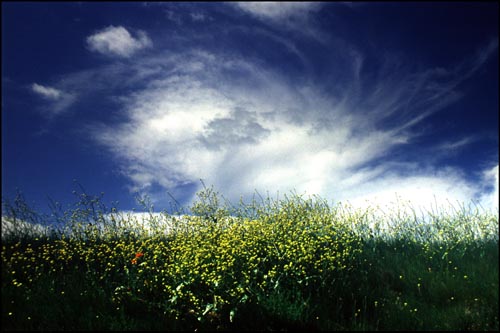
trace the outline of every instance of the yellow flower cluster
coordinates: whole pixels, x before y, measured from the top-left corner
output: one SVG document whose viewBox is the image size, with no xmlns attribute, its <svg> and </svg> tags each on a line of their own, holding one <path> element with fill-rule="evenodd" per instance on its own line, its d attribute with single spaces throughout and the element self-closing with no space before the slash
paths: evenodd
<svg viewBox="0 0 500 333">
<path fill-rule="evenodd" d="M 304 209 L 303 202 L 287 201 L 275 209 L 254 219 L 223 216 L 215 220 L 209 217 L 188 216 L 169 233 L 159 227 L 157 231 L 143 232 L 137 227 L 134 234 L 115 230 L 99 230 L 95 227 L 75 224 L 75 232 L 54 241 L 42 242 L 37 245 L 17 243 L 2 249 L 2 263 L 12 284 L 29 287 L 43 274 L 78 270 L 90 280 L 116 287 L 113 299 L 118 303 L 136 300 L 147 299 L 152 305 L 179 316 L 187 311 L 202 318 L 210 313 L 233 313 L 236 306 L 255 294 L 266 295 L 278 288 L 298 288 L 303 285 L 317 285 L 329 274 L 340 274 L 360 251 L 360 240 L 343 225 L 327 214 L 323 214 L 313 209 Z"/>
<path fill-rule="evenodd" d="M 68 274 L 82 276 L 86 284 L 82 296 L 93 286 L 100 286 L 118 310 L 140 306 L 176 318 L 196 318 L 199 322 L 220 320 L 221 316 L 232 322 L 238 317 L 238 308 L 248 302 L 264 307 L 286 305 L 288 294 L 301 300 L 320 299 L 325 295 L 332 296 L 338 309 L 352 307 L 356 318 L 362 314 L 356 299 L 348 300 L 350 289 L 359 287 L 372 280 L 388 286 L 387 297 L 373 294 L 369 301 L 378 312 L 392 306 L 398 311 L 411 310 L 412 317 L 426 308 L 414 299 L 429 296 L 439 281 L 433 276 L 444 276 L 452 282 L 459 278 L 461 287 L 473 285 L 478 277 L 454 259 L 476 249 L 474 241 L 478 239 L 498 241 L 498 220 L 469 217 L 465 224 L 459 219 L 435 218 L 427 223 L 404 217 L 398 220 L 373 220 L 368 212 L 344 212 L 338 207 L 333 208 L 322 202 L 293 197 L 277 202 L 268 201 L 264 206 L 247 206 L 239 213 L 232 215 L 209 193 L 191 209 L 194 215 L 162 218 L 151 214 L 149 223 L 142 223 L 131 215 L 125 216 L 113 211 L 102 224 L 78 222 L 79 213 L 57 236 L 24 237 L 19 241 L 10 240 L 2 244 L 2 288 L 16 292 L 42 289 L 40 283 L 54 282 L 49 286 L 55 297 L 68 297 L 69 289 L 64 285 L 56 291 L 55 285 Z M 406 261 L 411 262 L 411 269 L 398 271 L 391 267 L 403 267 Z M 414 296 L 402 294 L 403 290 L 411 290 Z M 473 305 L 480 299 L 474 295 Z M 444 295 L 453 301 L 455 296 Z"/>
</svg>

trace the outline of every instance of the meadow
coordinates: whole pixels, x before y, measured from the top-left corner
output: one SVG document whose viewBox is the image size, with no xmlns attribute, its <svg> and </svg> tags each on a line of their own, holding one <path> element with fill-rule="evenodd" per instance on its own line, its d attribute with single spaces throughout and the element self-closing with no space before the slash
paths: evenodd
<svg viewBox="0 0 500 333">
<path fill-rule="evenodd" d="M 79 193 L 77 203 L 65 211 L 56 205 L 51 216 L 39 214 L 27 205 L 22 196 L 2 202 L 2 330 L 337 330 L 499 330 L 498 214 L 486 212 L 472 205 L 421 214 L 415 210 L 394 207 L 393 211 L 381 213 L 379 208 L 354 209 L 345 204 L 330 204 L 318 197 L 306 197 L 292 193 L 280 199 L 263 198 L 257 195 L 251 203 L 230 204 L 212 188 L 204 187 L 187 214 L 179 208 L 179 214 L 155 213 L 147 198 L 139 199 L 139 204 L 149 212 L 146 219 L 105 206 L 101 197 Z"/>
</svg>

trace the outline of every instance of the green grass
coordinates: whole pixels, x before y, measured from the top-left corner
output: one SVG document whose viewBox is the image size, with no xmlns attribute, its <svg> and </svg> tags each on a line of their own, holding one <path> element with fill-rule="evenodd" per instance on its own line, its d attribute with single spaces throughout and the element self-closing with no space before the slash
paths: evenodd
<svg viewBox="0 0 500 333">
<path fill-rule="evenodd" d="M 356 210 L 340 205 L 329 205 L 319 197 L 307 198 L 293 194 L 281 200 L 263 199 L 259 202 L 232 206 L 210 187 L 198 193 L 198 200 L 182 220 L 166 214 L 156 215 L 151 212 L 147 224 L 103 205 L 100 198 L 81 194 L 79 203 L 67 211 L 54 210 L 59 228 L 42 232 L 35 224 L 46 224 L 50 217 L 37 214 L 19 197 L 12 202 L 3 201 L 3 218 L 10 223 L 8 230 L 2 230 L 2 329 L 7 330 L 337 330 L 498 330 L 498 216 L 475 209 L 454 210 L 424 218 L 399 210 L 393 215 L 377 215 L 373 209 Z M 152 206 L 142 199 L 142 204 L 152 212 Z"/>
</svg>

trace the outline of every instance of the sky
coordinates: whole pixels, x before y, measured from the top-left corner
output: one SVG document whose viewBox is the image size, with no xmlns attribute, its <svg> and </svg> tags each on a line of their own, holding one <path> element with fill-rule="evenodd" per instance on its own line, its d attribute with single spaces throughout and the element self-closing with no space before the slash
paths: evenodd
<svg viewBox="0 0 500 333">
<path fill-rule="evenodd" d="M 498 95 L 498 2 L 328 2 L 258 3 L 218 2 L 2 2 L 2 198 L 12 198 L 20 190 L 29 204 L 41 211 L 49 210 L 49 197 L 65 206 L 76 202 L 79 183 L 91 196 L 104 193 L 103 201 L 125 211 L 137 208 L 136 196 L 148 196 L 157 211 L 170 209 L 174 198 L 180 206 L 189 206 L 203 186 L 212 187 L 231 203 L 248 202 L 257 194 L 281 199 L 286 194 L 317 195 L 329 202 L 347 202 L 357 207 L 389 205 L 403 201 L 417 207 L 443 206 L 471 202 L 498 215 L 499 114 Z"/>
</svg>

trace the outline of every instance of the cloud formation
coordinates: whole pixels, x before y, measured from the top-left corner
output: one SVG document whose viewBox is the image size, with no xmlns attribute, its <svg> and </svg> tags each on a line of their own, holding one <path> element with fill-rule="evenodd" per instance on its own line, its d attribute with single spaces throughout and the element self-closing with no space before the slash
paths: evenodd
<svg viewBox="0 0 500 333">
<path fill-rule="evenodd" d="M 498 164 L 490 169 L 483 170 L 482 181 L 482 192 L 481 196 L 478 201 L 485 208 L 490 208 L 498 213 L 499 209 L 499 166 Z"/>
<path fill-rule="evenodd" d="M 321 5 L 321 3 L 315 2 L 256 2 L 247 1 L 249 2 L 237 2 L 233 4 L 246 12 L 247 12 L 261 19 L 282 20 L 306 14 L 310 11 L 317 10 Z"/>
<path fill-rule="evenodd" d="M 57 116 L 61 114 L 76 101 L 76 95 L 72 93 L 67 92 L 61 89 L 57 89 L 53 87 L 46 86 L 35 83 L 31 84 L 31 90 L 39 96 L 49 102 L 48 104 L 42 106 L 43 115 L 47 118 L 51 118 Z"/>
<path fill-rule="evenodd" d="M 233 7 L 260 20 L 262 22 L 287 31 L 296 33 L 300 35 L 305 35 L 313 39 L 322 43 L 327 43 L 328 37 L 318 29 L 311 18 L 313 13 L 320 10 L 324 4 L 320 2 L 230 2 L 229 4 Z"/>
<path fill-rule="evenodd" d="M 33 83 L 32 86 L 32 90 L 40 96 L 46 99 L 51 100 L 57 100 L 61 98 L 63 93 L 59 90 L 54 88 L 41 85 L 37 84 L 38 83 Z"/>
<path fill-rule="evenodd" d="M 86 38 L 89 49 L 109 56 L 128 57 L 132 56 L 133 54 L 142 49 L 152 47 L 152 41 L 144 31 L 138 31 L 136 38 L 132 37 L 128 30 L 121 26 L 116 27 L 114 26 L 110 26 Z"/>
<path fill-rule="evenodd" d="M 192 199 L 202 179 L 236 203 L 241 196 L 248 200 L 257 191 L 273 195 L 294 190 L 300 194 L 318 194 L 330 200 L 348 201 L 359 207 L 370 205 L 387 206 L 400 198 L 422 207 L 474 200 L 493 210 L 498 194 L 498 165 L 478 168 L 479 184 L 470 180 L 458 167 L 435 163 L 484 139 L 479 135 L 460 136 L 418 147 L 418 141 L 437 128 L 429 119 L 463 97 L 458 86 L 482 68 L 499 48 L 495 39 L 475 54 L 456 64 L 438 68 L 421 66 L 417 69 L 389 52 L 369 54 L 368 50 L 332 36 L 328 44 L 304 42 L 304 35 L 282 33 L 283 29 L 310 30 L 314 37 L 318 35 L 312 26 L 311 13 L 322 6 L 316 3 L 244 3 L 230 4 L 220 10 L 225 13 L 245 12 L 252 23 L 258 23 L 251 16 L 272 24 L 252 26 L 243 24 L 205 25 L 203 31 L 193 30 L 211 17 L 205 12 L 165 10 L 165 15 L 180 26 L 163 51 L 160 46 L 129 63 L 117 61 L 98 68 L 67 75 L 57 86 L 87 96 L 112 99 L 113 122 L 89 122 L 84 133 L 113 156 L 119 170 L 130 182 L 130 191 L 148 194 L 156 201 L 165 200 L 158 193 L 167 190 L 175 195 L 188 192 L 187 202 Z M 134 38 L 124 27 L 110 26 L 87 38 L 88 49 L 113 57 L 126 58 L 153 45 L 147 34 L 139 31 Z M 55 102 L 61 102 L 62 90 L 37 85 L 38 94 L 45 94 Z M 181 24 L 179 12 L 197 24 Z"/>
<path fill-rule="evenodd" d="M 359 73 L 363 57 L 351 57 L 349 84 L 336 92 L 325 93 L 321 86 L 294 83 L 276 71 L 255 62 L 221 53 L 193 50 L 185 53 L 145 60 L 140 64 L 142 72 L 152 75 L 152 68 L 158 68 L 153 80 L 145 80 L 145 85 L 125 100 L 126 121 L 118 125 L 100 125 L 93 128 L 92 136 L 115 155 L 122 171 L 132 182 L 131 190 L 146 193 L 158 186 L 175 193 L 175 188 L 199 184 L 199 178 L 213 185 L 228 198 L 237 201 L 239 197 L 250 198 L 255 192 L 286 193 L 293 190 L 301 194 L 317 194 L 330 199 L 348 201 L 359 208 L 374 205 L 385 206 L 394 202 L 399 196 L 417 206 L 427 208 L 475 199 L 492 208 L 492 189 L 481 188 L 465 179 L 459 170 L 454 168 L 423 167 L 419 162 L 400 162 L 391 156 L 391 151 L 410 143 L 421 134 L 413 128 L 431 115 L 458 99 L 453 88 L 454 76 L 443 77 L 441 72 L 391 73 L 382 69 L 380 73 L 386 80 L 361 89 Z M 489 172 L 486 182 L 490 183 L 494 180 Z M 466 145 L 468 141 L 464 139 L 458 146 Z"/>
</svg>

